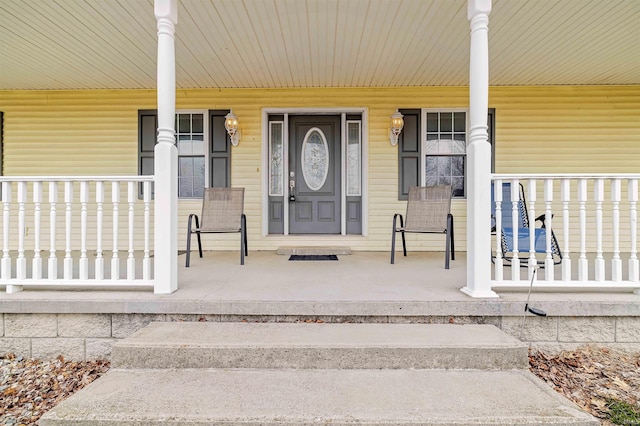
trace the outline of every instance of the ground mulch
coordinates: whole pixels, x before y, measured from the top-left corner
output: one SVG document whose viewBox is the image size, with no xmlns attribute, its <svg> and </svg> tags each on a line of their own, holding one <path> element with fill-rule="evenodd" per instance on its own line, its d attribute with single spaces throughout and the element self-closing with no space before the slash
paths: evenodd
<svg viewBox="0 0 640 426">
<path fill-rule="evenodd" d="M 109 362 L 104 360 L 78 362 L 66 361 L 60 357 L 54 361 L 40 361 L 32 359 L 25 359 L 9 354 L 0 360 L 0 424 L 9 426 L 34 425 L 42 415 L 56 404 L 90 383 L 109 369 Z"/>
<path fill-rule="evenodd" d="M 530 370 L 536 375 L 549 384 L 557 391 L 600 420 L 603 425 L 612 425 L 607 421 L 609 410 L 607 403 L 612 400 L 618 400 L 626 402 L 640 412 L 640 353 L 632 353 L 616 351 L 605 348 L 584 347 L 574 351 L 565 351 L 555 356 L 551 356 L 537 351 L 532 351 L 529 356 Z"/>
<path fill-rule="evenodd" d="M 584 410 L 601 419 L 603 425 L 611 425 L 606 419 L 608 414 L 607 402 L 612 398 L 624 401 L 640 409 L 640 353 L 626 353 L 604 348 L 594 348 L 586 347 L 573 351 L 566 351 L 554 356 L 536 351 L 531 352 L 529 358 L 531 371 Z M 54 361 L 41 361 L 14 356 L 10 354 L 0 359 L 0 424 L 12 426 L 27 425 L 35 425 L 41 416 L 59 402 L 90 383 L 109 369 L 109 362 L 101 360 L 80 362 L 66 361 L 61 357 Z"/>
</svg>

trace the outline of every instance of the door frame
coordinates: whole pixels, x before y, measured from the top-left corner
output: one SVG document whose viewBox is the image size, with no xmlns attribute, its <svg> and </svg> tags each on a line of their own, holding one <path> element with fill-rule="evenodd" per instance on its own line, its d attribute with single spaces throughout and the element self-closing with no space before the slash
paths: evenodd
<svg viewBox="0 0 640 426">
<path fill-rule="evenodd" d="M 367 236 L 368 230 L 368 108 L 364 107 L 307 108 L 266 108 L 262 109 L 262 173 L 261 185 L 262 213 L 262 236 L 268 236 L 268 230 L 269 154 L 269 131 L 268 118 L 270 114 L 284 115 L 283 140 L 289 141 L 289 115 L 341 115 L 341 135 L 340 139 L 341 163 L 341 235 L 346 237 L 346 160 L 345 156 L 346 148 L 346 123 L 348 114 L 362 114 L 361 139 L 361 158 L 362 224 L 362 236 Z M 288 188 L 289 165 L 288 150 L 288 141 L 284 146 L 284 189 Z M 284 218 L 284 235 L 289 236 L 289 198 L 285 196 L 283 210 Z"/>
</svg>

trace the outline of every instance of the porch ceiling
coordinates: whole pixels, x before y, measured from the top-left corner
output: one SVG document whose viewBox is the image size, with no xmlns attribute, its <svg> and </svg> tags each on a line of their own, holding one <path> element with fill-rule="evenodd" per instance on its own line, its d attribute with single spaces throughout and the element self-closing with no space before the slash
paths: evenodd
<svg viewBox="0 0 640 426">
<path fill-rule="evenodd" d="M 177 81 L 178 88 L 293 87 L 355 87 L 468 85 L 469 31 L 465 0 L 210 0 L 184 1 L 180 2 L 176 41 Z M 0 89 L 33 89 L 152 88 L 156 87 L 156 27 L 152 0 L 3 0 L 0 4 Z M 608 84 L 640 84 L 640 0 L 494 0 L 490 23 L 490 84 L 495 85 Z"/>
</svg>

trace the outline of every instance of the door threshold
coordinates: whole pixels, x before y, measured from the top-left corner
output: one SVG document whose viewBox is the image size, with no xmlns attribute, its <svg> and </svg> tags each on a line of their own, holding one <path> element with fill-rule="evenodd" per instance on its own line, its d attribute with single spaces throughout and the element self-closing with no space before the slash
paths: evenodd
<svg viewBox="0 0 640 426">
<path fill-rule="evenodd" d="M 276 251 L 277 254 L 282 255 L 351 255 L 351 248 L 344 246 L 280 246 Z"/>
</svg>

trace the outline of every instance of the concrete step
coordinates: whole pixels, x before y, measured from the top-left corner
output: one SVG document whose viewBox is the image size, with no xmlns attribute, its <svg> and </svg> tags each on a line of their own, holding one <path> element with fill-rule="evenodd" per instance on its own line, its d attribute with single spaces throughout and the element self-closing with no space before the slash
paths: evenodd
<svg viewBox="0 0 640 426">
<path fill-rule="evenodd" d="M 112 366 L 116 368 L 252 368 L 341 369 L 426 369 L 430 368 L 453 369 L 501 369 L 528 368 L 527 346 L 491 325 L 411 324 L 353 324 L 265 323 L 160 322 L 153 323 L 114 345 L 111 356 Z"/>
<path fill-rule="evenodd" d="M 545 425 L 599 425 L 597 421 L 560 396 L 525 370 L 497 371 L 461 370 L 408 370 L 244 369 L 112 369 L 106 375 L 50 410 L 40 421 L 41 426 L 100 425 L 248 425 L 305 425 L 330 424 L 336 426 L 360 424 L 372 425 Z"/>
</svg>

